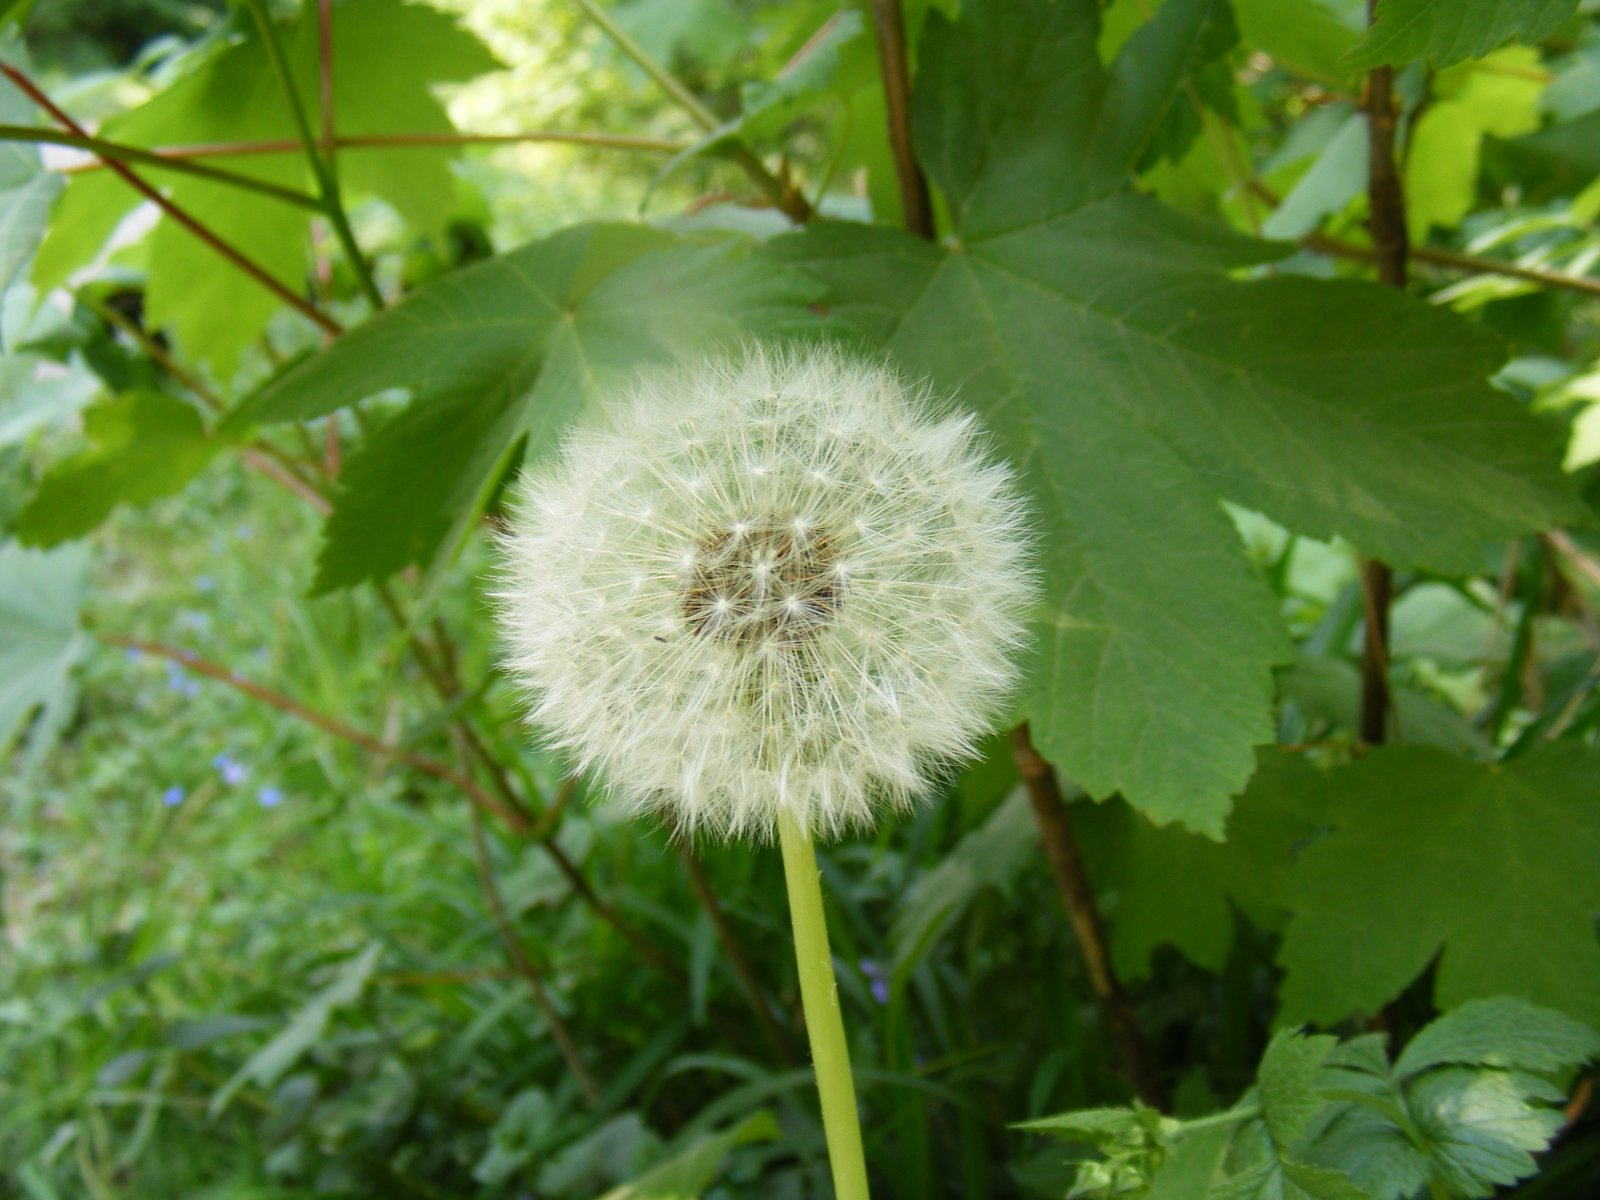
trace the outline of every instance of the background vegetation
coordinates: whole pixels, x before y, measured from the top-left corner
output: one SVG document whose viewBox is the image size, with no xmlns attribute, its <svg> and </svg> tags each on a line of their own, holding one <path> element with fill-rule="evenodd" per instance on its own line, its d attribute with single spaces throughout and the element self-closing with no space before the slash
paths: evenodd
<svg viewBox="0 0 1600 1200">
<path fill-rule="evenodd" d="M 1267 0 L 792 0 L 307 1 L 0 0 L 0 895 L 0 1194 L 31 1197 L 803 1197 L 829 1193 L 775 849 L 680 845 L 595 803 L 520 727 L 483 602 L 501 486 L 596 393 L 645 364 L 760 335 L 863 343 L 979 409 L 1037 492 L 1050 594 L 1020 725 L 914 818 L 822 853 L 876 1192 L 885 1196 L 1403 1197 L 1588 1195 L 1600 1188 L 1600 1138 L 1584 1070 L 1600 1027 L 1600 535 L 1600 183 L 1600 21 L 1591 2 Z"/>
</svg>

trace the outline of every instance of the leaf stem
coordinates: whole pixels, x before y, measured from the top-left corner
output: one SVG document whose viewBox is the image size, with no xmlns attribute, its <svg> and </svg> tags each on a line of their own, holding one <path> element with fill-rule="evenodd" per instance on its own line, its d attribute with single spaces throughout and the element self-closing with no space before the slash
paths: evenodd
<svg viewBox="0 0 1600 1200">
<path fill-rule="evenodd" d="M 1103 926 L 1072 829 L 1054 769 L 1032 744 L 1029 724 L 1025 722 L 1010 731 L 1013 756 L 1027 790 L 1047 858 L 1051 864 L 1061 898 L 1080 947 L 1093 991 L 1119 1051 L 1123 1073 L 1139 1099 L 1153 1108 L 1165 1110 L 1168 1102 L 1133 1008 L 1112 965 Z"/>
<path fill-rule="evenodd" d="M 271 65 L 286 99 L 307 161 L 316 179 L 322 210 L 332 226 L 346 256 L 356 274 L 363 292 L 375 309 L 383 309 L 385 303 L 350 227 L 339 190 L 331 146 L 327 158 L 320 152 L 280 42 L 263 0 L 244 0 L 258 28 Z M 319 60 L 325 104 L 331 105 L 331 47 L 324 41 L 319 48 Z M 327 34 L 325 12 L 319 20 L 319 36 Z M 331 110 L 324 113 L 325 127 L 331 129 Z"/>
<path fill-rule="evenodd" d="M 779 814 L 779 835 L 789 900 L 800 985 L 835 1190 L 836 1200 L 865 1200 L 869 1195 L 856 1095 L 838 999 L 818 871 L 811 838 L 786 809 Z"/>
<path fill-rule="evenodd" d="M 124 163 L 111 158 L 106 165 L 174 220 L 236 267 L 334 337 L 344 331 L 339 323 L 290 289 L 237 248 L 219 236 L 151 185 Z M 0 62 L 0 71 L 41 108 L 71 133 L 87 138 L 87 131 L 39 90 L 25 74 L 11 65 Z"/>
<path fill-rule="evenodd" d="M 306 193 L 243 174 L 168 155 L 83 134 L 68 133 L 35 126 L 0 124 L 0 141 L 58 145 L 93 152 L 101 161 L 92 164 L 97 167 L 109 165 L 108 160 L 139 163 L 255 192 L 300 207 L 320 211 L 321 206 L 317 198 Z M 68 174 L 82 168 L 69 167 L 57 173 Z"/>
</svg>

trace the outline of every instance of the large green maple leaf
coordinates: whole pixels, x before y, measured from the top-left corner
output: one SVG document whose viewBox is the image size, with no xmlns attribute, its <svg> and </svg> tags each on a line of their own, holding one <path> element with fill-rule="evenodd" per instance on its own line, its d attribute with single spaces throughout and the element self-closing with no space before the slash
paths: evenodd
<svg viewBox="0 0 1600 1200">
<path fill-rule="evenodd" d="M 1434 998 L 1441 1009 L 1495 993 L 1518 996 L 1600 1025 L 1600 944 L 1592 919 L 1600 904 L 1600 753 L 1571 744 L 1546 747 L 1506 764 L 1485 765 L 1422 746 L 1385 748 L 1328 775 L 1324 815 L 1334 831 L 1309 847 L 1288 874 L 1286 893 L 1294 912 L 1279 957 L 1287 972 L 1282 991 L 1283 1021 L 1331 1022 L 1381 1009 L 1437 959 Z"/>
<path fill-rule="evenodd" d="M 1227 271 L 1277 258 L 1284 250 L 1182 217 L 1128 191 L 1130 174 L 1181 93 L 1180 82 L 1205 47 L 1213 0 L 1169 0 L 1106 69 L 1096 58 L 1097 6 L 1090 0 L 967 3 L 958 22 L 930 14 L 921 44 L 914 110 L 917 151 L 948 206 L 950 235 L 939 245 L 881 228 L 824 223 L 776 243 L 771 252 L 826 279 L 832 308 L 906 367 L 983 412 L 1024 471 L 1037 497 L 1050 599 L 1028 711 L 1041 747 L 1095 797 L 1119 791 L 1159 823 L 1175 820 L 1214 836 L 1252 765 L 1251 745 L 1270 738 L 1271 665 L 1289 652 L 1271 594 L 1246 561 L 1218 499 L 1228 497 L 1309 535 L 1343 535 L 1372 555 L 1451 571 L 1476 568 L 1481 541 L 1583 516 L 1557 469 L 1553 434 L 1483 382 L 1503 354 L 1498 342 L 1447 314 L 1375 285 L 1278 276 L 1238 283 Z"/>
<path fill-rule="evenodd" d="M 498 65 L 479 40 L 438 9 L 391 0 L 350 0 L 333 10 L 334 117 L 340 135 L 449 133 L 453 127 L 430 85 L 472 79 Z M 107 122 L 101 132 L 107 139 L 142 146 L 295 140 L 296 130 L 287 100 L 260 38 L 250 36 L 223 49 L 142 105 Z M 186 354 L 229 372 L 241 349 L 255 340 L 282 302 L 170 219 L 161 219 L 150 234 L 147 258 L 149 320 L 173 328 Z M 284 202 L 213 182 L 141 167 L 141 175 L 163 187 L 170 199 L 297 292 L 304 289 L 308 267 L 307 212 Z M 429 233 L 442 227 L 453 207 L 455 191 L 448 148 L 350 149 L 339 154 L 339 178 L 347 196 L 378 195 L 415 227 Z M 91 258 L 141 197 L 109 171 L 74 177 L 58 205 L 33 270 L 40 287 L 54 286 Z M 319 95 L 317 25 L 314 15 L 278 28 L 301 104 L 315 107 Z M 313 177 L 301 153 L 229 158 L 227 168 L 277 185 L 310 190 Z"/>
<path fill-rule="evenodd" d="M 741 241 L 693 242 L 641 224 L 577 225 L 429 284 L 274 380 L 230 417 L 229 429 L 257 422 L 314 419 L 388 389 L 408 389 L 413 402 L 371 435 L 346 466 L 319 563 L 317 591 L 384 577 L 413 563 L 431 565 L 442 548 L 446 562 L 522 445 L 533 458 L 552 447 L 562 426 L 603 389 L 620 385 L 639 367 L 730 347 L 746 337 L 815 330 L 824 324 L 808 306 L 818 285 L 800 272 L 755 260 Z"/>
</svg>

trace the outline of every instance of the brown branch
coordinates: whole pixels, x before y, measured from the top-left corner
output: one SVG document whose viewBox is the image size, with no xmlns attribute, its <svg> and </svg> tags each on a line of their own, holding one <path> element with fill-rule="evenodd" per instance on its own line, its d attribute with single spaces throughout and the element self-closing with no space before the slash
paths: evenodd
<svg viewBox="0 0 1600 1200">
<path fill-rule="evenodd" d="M 393 759 L 457 788 L 477 807 L 490 813 L 514 831 L 523 832 L 526 827 L 519 814 L 509 810 L 475 781 L 435 759 L 416 753 L 355 728 L 225 668 L 190 651 L 144 639 L 109 633 L 96 633 L 97 640 L 105 644 L 133 649 L 175 662 L 188 669 L 214 679 L 334 736 L 385 758 Z"/>
<path fill-rule="evenodd" d="M 329 333 L 336 336 L 342 332 L 342 326 L 295 293 L 245 254 L 219 236 L 147 182 L 123 162 L 109 159 L 107 166 L 175 221 L 229 262 Z M 86 130 L 55 104 L 18 69 L 8 64 L 0 63 L 0 71 L 41 108 L 71 133 L 87 137 Z"/>
<path fill-rule="evenodd" d="M 783 1063 L 796 1066 L 799 1059 L 764 994 L 759 979 L 693 851 L 681 836 L 674 830 L 670 840 L 685 866 L 695 896 L 711 922 L 715 934 L 766 1036 Z"/>
<path fill-rule="evenodd" d="M 1103 926 L 1071 827 L 1069 815 L 1053 768 L 1034 747 L 1026 721 L 1011 731 L 1012 753 L 1028 793 L 1046 855 L 1050 861 L 1060 895 L 1080 947 L 1093 991 L 1118 1049 L 1123 1074 L 1141 1101 L 1160 1110 L 1167 1107 L 1167 1099 L 1133 1008 L 1112 966 Z"/>
<path fill-rule="evenodd" d="M 583 1059 L 569 1031 L 548 996 L 540 971 L 533 963 L 513 928 L 495 879 L 479 811 L 473 807 L 470 817 L 475 863 L 480 886 L 508 956 L 517 971 L 526 981 L 559 1053 L 566 1063 L 590 1108 L 599 1108 L 602 1098 L 602 1091 Z"/>
<path fill-rule="evenodd" d="M 933 239 L 935 231 L 933 213 L 926 179 L 915 158 L 910 117 L 910 74 L 900 0 L 872 0 L 871 8 L 875 27 L 886 103 L 889 139 L 895 163 L 906 230 L 918 237 Z"/>
<path fill-rule="evenodd" d="M 1369 223 L 1379 281 L 1389 287 L 1405 289 L 1407 281 L 1408 240 L 1403 192 L 1395 154 L 1398 102 L 1393 90 L 1393 68 L 1385 65 L 1373 69 L 1367 76 L 1364 105 L 1368 135 L 1368 185 Z M 1363 562 L 1361 582 L 1365 614 L 1359 730 L 1362 740 L 1372 746 L 1386 741 L 1392 699 L 1389 675 L 1389 612 L 1394 580 L 1389 566 L 1372 558 Z M 1368 0 L 1368 24 L 1375 22 L 1377 0 Z"/>
</svg>

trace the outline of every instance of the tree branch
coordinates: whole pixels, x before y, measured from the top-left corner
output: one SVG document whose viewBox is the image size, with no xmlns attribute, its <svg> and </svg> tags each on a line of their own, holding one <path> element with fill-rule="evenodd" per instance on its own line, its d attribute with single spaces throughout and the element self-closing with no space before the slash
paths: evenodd
<svg viewBox="0 0 1600 1200">
<path fill-rule="evenodd" d="M 342 334 L 342 326 L 280 282 L 262 267 L 167 198 L 124 163 L 112 159 L 107 161 L 108 167 L 192 234 L 250 277 L 333 336 Z M 71 133 L 87 138 L 87 131 L 48 98 L 18 68 L 0 62 L 0 71 L 41 108 Z"/>
<path fill-rule="evenodd" d="M 889 140 L 896 165 L 905 229 L 916 236 L 931 240 L 935 232 L 933 213 L 926 179 L 915 158 L 910 117 L 910 77 L 902 11 L 900 0 L 872 0 L 871 8 L 875 27 L 887 110 Z"/>
<path fill-rule="evenodd" d="M 1140 1100 L 1153 1107 L 1164 1109 L 1168 1101 L 1133 1008 L 1111 964 L 1104 930 L 1053 768 L 1034 747 L 1026 721 L 1010 732 L 1013 756 L 1027 790 L 1046 854 L 1050 861 L 1060 895 L 1081 949 L 1092 989 L 1118 1049 L 1123 1074 Z"/>
<path fill-rule="evenodd" d="M 1576 292 L 1590 296 L 1600 296 L 1600 280 L 1551 269 L 1531 267 L 1452 250 L 1425 246 L 1407 246 L 1408 260 L 1476 274 L 1491 274 L 1526 280 L 1545 286 Z M 1372 263 L 1378 260 L 1374 250 L 1345 243 L 1318 233 L 1313 233 L 1300 239 L 1300 244 L 1308 250 L 1330 256 Z"/>
</svg>

